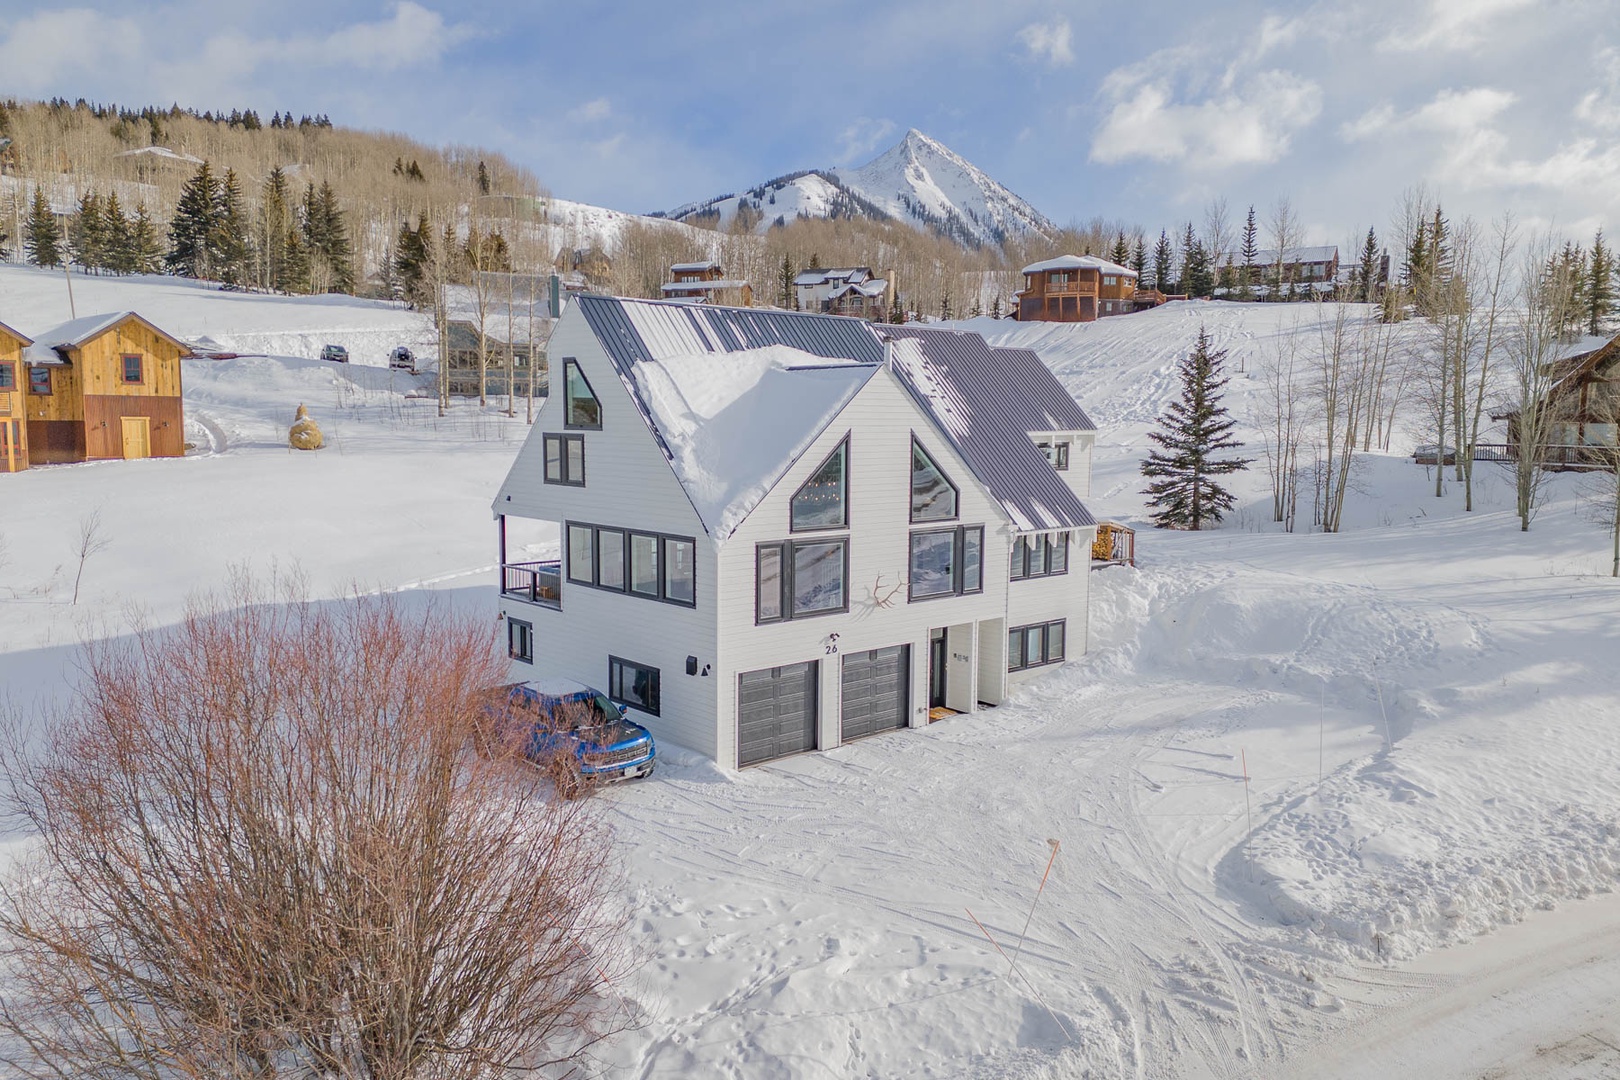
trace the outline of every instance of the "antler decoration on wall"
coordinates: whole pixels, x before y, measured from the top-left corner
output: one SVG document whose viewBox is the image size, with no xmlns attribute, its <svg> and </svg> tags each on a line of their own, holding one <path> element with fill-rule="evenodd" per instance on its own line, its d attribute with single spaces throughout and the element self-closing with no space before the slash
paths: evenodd
<svg viewBox="0 0 1620 1080">
<path fill-rule="evenodd" d="M 871 589 L 872 600 L 875 606 L 881 608 L 887 608 L 891 606 L 901 591 L 907 587 L 908 581 L 904 578 L 891 587 L 885 587 L 882 582 L 883 576 L 881 572 Z"/>
</svg>

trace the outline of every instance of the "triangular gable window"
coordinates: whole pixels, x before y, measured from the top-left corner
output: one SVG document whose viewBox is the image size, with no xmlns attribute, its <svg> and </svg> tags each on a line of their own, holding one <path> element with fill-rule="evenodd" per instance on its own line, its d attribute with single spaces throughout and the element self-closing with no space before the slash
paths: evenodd
<svg viewBox="0 0 1620 1080">
<path fill-rule="evenodd" d="M 848 438 L 846 438 L 799 489 L 791 501 L 791 530 L 795 532 L 846 528 L 848 523 Z"/>
<path fill-rule="evenodd" d="M 564 424 L 565 428 L 598 430 L 602 429 L 602 412 L 600 403 L 576 360 L 572 358 L 565 358 L 565 409 Z"/>
<path fill-rule="evenodd" d="M 953 520 L 958 516 L 958 491 L 933 461 L 917 441 L 912 439 L 911 507 L 910 518 L 912 522 L 927 522 Z"/>
</svg>

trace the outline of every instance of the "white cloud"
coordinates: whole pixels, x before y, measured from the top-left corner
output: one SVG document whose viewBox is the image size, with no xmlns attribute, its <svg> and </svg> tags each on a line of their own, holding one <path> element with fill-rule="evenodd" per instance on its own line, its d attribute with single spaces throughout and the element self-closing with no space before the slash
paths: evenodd
<svg viewBox="0 0 1620 1080">
<path fill-rule="evenodd" d="M 839 135 L 840 149 L 835 164 L 846 164 L 872 153 L 885 145 L 897 129 L 897 125 L 891 120 L 860 117 L 847 126 Z"/>
<path fill-rule="evenodd" d="M 1190 66 L 1198 55 L 1191 49 L 1163 50 L 1139 64 L 1113 71 L 1104 79 L 1100 93 L 1111 105 L 1091 144 L 1090 158 L 1095 161 L 1112 164 L 1138 158 L 1164 162 L 1182 162 L 1210 168 L 1275 162 L 1286 154 L 1292 136 L 1315 121 L 1322 109 L 1322 89 L 1313 81 L 1281 69 L 1242 74 L 1229 68 L 1211 93 L 1178 101 L 1170 76 L 1161 74 Z"/>
<path fill-rule="evenodd" d="M 1576 117 L 1603 129 L 1620 129 L 1620 49 L 1611 47 L 1601 50 L 1597 58 L 1600 85 L 1583 96 L 1576 106 L 1574 112 Z"/>
<path fill-rule="evenodd" d="M 233 32 L 211 38 L 202 48 L 206 66 L 239 75 L 250 69 L 289 67 L 390 72 L 436 64 L 449 50 L 475 36 L 473 29 L 464 25 L 447 25 L 443 16 L 410 0 L 401 0 L 390 19 L 347 25 L 322 36 L 255 39 Z"/>
<path fill-rule="evenodd" d="M 4 71 L 9 92 L 49 94 L 63 79 L 81 72 L 113 70 L 120 66 L 144 64 L 142 31 L 138 24 L 126 18 L 110 18 L 89 9 L 69 8 L 55 11 L 43 11 L 10 24 L 0 45 L 0 71 Z"/>
<path fill-rule="evenodd" d="M 1058 16 L 1048 23 L 1031 23 L 1018 32 L 1018 37 L 1033 60 L 1044 62 L 1053 67 L 1072 65 L 1074 61 L 1071 38 L 1072 34 L 1070 23 L 1066 17 Z"/>
<path fill-rule="evenodd" d="M 1447 50 L 1470 50 L 1489 40 L 1491 36 L 1487 32 L 1492 22 L 1504 15 L 1536 6 L 1542 0 L 1431 0 L 1425 21 L 1414 28 L 1403 28 L 1392 31 L 1380 43 L 1380 48 L 1389 51 L 1402 52 L 1432 49 Z"/>
<path fill-rule="evenodd" d="M 610 101 L 603 97 L 586 102 L 572 110 L 568 114 L 568 119 L 577 123 L 596 123 L 610 118 L 613 114 Z"/>
<path fill-rule="evenodd" d="M 1394 133 L 1417 131 L 1446 134 L 1468 135 L 1490 124 L 1518 99 L 1512 92 L 1482 87 L 1460 91 L 1445 89 L 1438 92 L 1433 100 L 1403 115 L 1387 102 L 1340 126 L 1341 136 L 1350 141 L 1357 141 Z"/>
</svg>

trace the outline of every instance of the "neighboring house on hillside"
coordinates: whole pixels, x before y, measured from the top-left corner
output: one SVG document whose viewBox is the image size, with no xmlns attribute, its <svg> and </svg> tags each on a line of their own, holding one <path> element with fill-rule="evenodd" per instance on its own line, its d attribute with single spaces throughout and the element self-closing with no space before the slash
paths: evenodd
<svg viewBox="0 0 1620 1080">
<path fill-rule="evenodd" d="M 593 245 L 585 248 L 564 248 L 559 251 L 554 261 L 554 267 L 564 278 L 564 283 L 570 292 L 583 291 L 574 287 L 578 282 L 605 287 L 612 272 L 613 260 L 601 247 Z"/>
<path fill-rule="evenodd" d="M 1257 286 L 1276 280 L 1285 286 L 1303 285 L 1322 292 L 1332 291 L 1339 276 L 1340 266 L 1338 248 L 1330 245 L 1287 249 L 1280 259 L 1277 249 L 1263 249 L 1258 252 L 1253 264 L 1252 284 Z M 1216 272 L 1236 283 L 1235 274 L 1246 265 L 1241 251 L 1228 251 L 1217 259 Z"/>
<path fill-rule="evenodd" d="M 752 287 L 747 281 L 726 278 L 721 264 L 713 261 L 674 264 L 671 268 L 671 281 L 661 286 L 665 299 L 730 306 L 752 306 Z"/>
<path fill-rule="evenodd" d="M 24 385 L 26 378 L 23 361 L 24 350 L 32 343 L 31 339 L 0 322 L 0 472 L 17 472 L 29 466 L 26 422 L 24 408 Z"/>
<path fill-rule="evenodd" d="M 1540 455 L 1545 463 L 1557 466 L 1611 466 L 1619 449 L 1620 425 L 1620 334 L 1598 347 L 1556 359 L 1543 370 L 1553 381 L 1547 395 L 1546 407 L 1553 412 Z M 1508 422 L 1508 444 L 1503 448 L 1484 448 L 1487 454 L 1494 450 L 1516 460 L 1522 452 L 1522 434 L 1518 411 L 1496 412 L 1491 418 Z"/>
<path fill-rule="evenodd" d="M 881 278 L 875 276 L 869 267 L 810 268 L 795 276 L 793 283 L 796 304 L 799 310 L 820 313 L 846 315 L 874 321 L 883 321 L 888 317 L 893 303 L 893 289 L 894 275 L 892 271 Z"/>
<path fill-rule="evenodd" d="M 181 358 L 189 353 L 185 344 L 131 311 L 79 318 L 40 334 L 25 351 L 26 377 L 24 401 L 30 461 L 35 464 L 123 458 L 184 456 Z"/>
<path fill-rule="evenodd" d="M 532 371 L 534 379 L 534 397 L 544 397 L 548 386 L 544 343 L 554 321 L 548 318 L 536 324 L 533 343 L 528 339 L 529 329 L 526 324 L 514 324 L 509 342 L 506 320 L 487 319 L 488 330 L 483 336 L 484 367 L 480 367 L 480 337 L 476 322 L 467 320 L 451 320 L 446 323 L 445 355 L 448 363 L 446 375 L 449 393 L 458 396 L 479 397 L 481 384 L 486 395 L 503 396 L 507 394 L 507 364 L 510 351 L 512 366 L 512 394 L 527 398 Z"/>
<path fill-rule="evenodd" d="M 1022 268 L 1026 286 L 1016 294 L 1015 318 L 1021 321 L 1088 322 L 1101 317 L 1123 314 L 1164 303 L 1163 294 L 1137 292 L 1137 272 L 1099 257 L 1065 255 L 1035 263 Z"/>
<path fill-rule="evenodd" d="M 738 768 L 1001 702 L 1014 682 L 1087 650 L 1088 556 L 1097 525 L 1086 509 L 1095 426 L 1030 350 L 993 348 L 978 334 L 876 324 L 833 316 L 585 296 L 569 307 L 551 341 L 558 382 L 494 502 L 501 545 L 501 603 L 515 673 L 525 678 L 568 677 L 600 686 L 657 734 Z M 555 523 L 562 537 L 558 561 L 509 561 L 509 526 L 537 533 L 541 522 Z"/>
</svg>

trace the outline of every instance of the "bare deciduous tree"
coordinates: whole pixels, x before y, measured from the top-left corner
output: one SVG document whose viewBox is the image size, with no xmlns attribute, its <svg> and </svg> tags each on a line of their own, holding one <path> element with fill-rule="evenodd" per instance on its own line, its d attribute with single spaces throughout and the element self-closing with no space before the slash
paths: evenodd
<svg viewBox="0 0 1620 1080">
<path fill-rule="evenodd" d="M 5 761 L 10 808 L 38 835 L 8 872 L 0 896 L 0 1022 L 12 1075 L 62 1077 L 451 1080 L 540 1072 L 547 1076 L 574 1073 L 591 1046 L 629 1021 L 613 982 L 627 971 L 622 912 L 612 902 L 612 839 L 590 802 L 556 799 L 543 773 L 516 760 L 517 741 L 474 754 L 489 686 L 500 678 L 487 622 L 427 609 L 413 615 L 396 599 L 357 598 L 326 605 L 273 598 L 240 580 L 223 608 L 192 607 L 181 625 L 87 647 L 84 689 L 68 709 L 31 726 L 14 716 Z"/>
<path fill-rule="evenodd" d="M 104 535 L 100 508 L 81 518 L 75 552 L 78 559 L 71 604 L 75 607 L 80 594 L 82 578 L 86 564 L 90 558 L 104 550 L 110 543 L 110 538 Z"/>
<path fill-rule="evenodd" d="M 1299 475 L 1298 453 L 1304 436 L 1303 377 L 1299 355 L 1299 327 L 1295 325 L 1277 337 L 1274 349 L 1262 359 L 1259 368 L 1262 390 L 1259 396 L 1261 413 L 1256 418 L 1256 424 L 1264 433 L 1262 448 L 1271 485 L 1274 521 L 1283 523 L 1286 530 L 1293 531 L 1297 506 Z"/>
<path fill-rule="evenodd" d="M 1522 531 L 1528 531 L 1540 504 L 1540 494 L 1545 482 L 1548 448 L 1563 428 L 1559 403 L 1553 399 L 1558 374 L 1553 362 L 1559 354 L 1563 333 L 1578 302 L 1578 289 L 1571 263 L 1552 258 L 1557 246 L 1550 238 L 1542 237 L 1529 244 L 1521 269 L 1519 302 L 1516 306 L 1516 325 L 1510 327 L 1507 344 L 1511 375 L 1510 425 L 1514 447 L 1516 508 Z"/>
</svg>

